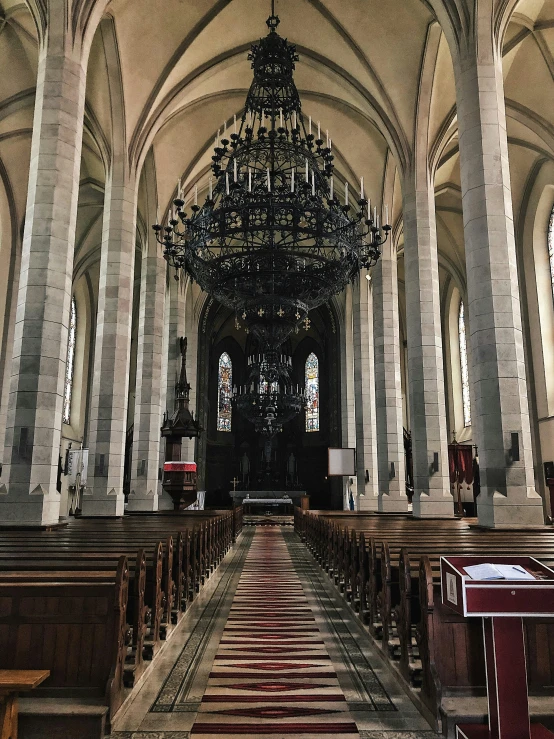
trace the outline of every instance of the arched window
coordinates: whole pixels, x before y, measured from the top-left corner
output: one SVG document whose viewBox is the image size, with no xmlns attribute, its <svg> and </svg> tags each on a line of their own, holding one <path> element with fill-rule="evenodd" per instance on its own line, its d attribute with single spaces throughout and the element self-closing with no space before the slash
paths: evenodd
<svg viewBox="0 0 554 739">
<path fill-rule="evenodd" d="M 225 352 L 220 356 L 218 368 L 218 399 L 217 422 L 217 431 L 231 432 L 232 408 L 231 402 L 232 398 L 232 362 L 230 356 Z"/>
<path fill-rule="evenodd" d="M 305 366 L 305 386 L 306 408 L 306 432 L 312 432 L 319 431 L 319 410 L 320 404 L 319 389 L 319 362 L 317 356 L 312 352 L 307 358 Z"/>
<path fill-rule="evenodd" d="M 554 301 L 554 206 L 552 206 L 552 210 L 550 212 L 550 218 L 548 222 L 548 260 L 550 263 L 550 283 L 552 286 L 552 298 Z"/>
<path fill-rule="evenodd" d="M 77 319 L 75 298 L 73 297 L 71 303 L 71 307 L 66 366 L 64 393 L 63 416 L 63 421 L 66 425 L 70 423 L 74 368 L 75 360 L 75 348 Z"/>
<path fill-rule="evenodd" d="M 464 302 L 460 301 L 458 320 L 458 329 L 461 373 L 462 389 L 462 399 L 464 423 L 464 427 L 471 426 L 471 412 L 468 367 L 467 347 L 465 325 L 465 315 Z"/>
</svg>

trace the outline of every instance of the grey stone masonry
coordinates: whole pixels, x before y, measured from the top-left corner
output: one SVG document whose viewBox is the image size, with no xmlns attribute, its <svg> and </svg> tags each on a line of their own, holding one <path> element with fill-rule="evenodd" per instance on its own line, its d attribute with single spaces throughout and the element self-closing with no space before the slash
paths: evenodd
<svg viewBox="0 0 554 739">
<path fill-rule="evenodd" d="M 353 286 L 353 326 L 356 445 L 358 509 L 364 511 L 377 510 L 379 493 L 378 478 L 376 430 L 374 409 L 375 403 L 372 310 L 370 299 L 370 287 L 365 269 L 361 274 L 358 283 Z M 366 484 L 366 469 L 370 480 Z"/>
<path fill-rule="evenodd" d="M 55 18 L 45 48 L 40 48 L 26 213 L 16 314 L 6 430 L 3 473 L 0 482 L 0 520 L 5 524 L 48 525 L 59 521 L 60 497 L 56 490 L 56 483 L 61 434 L 64 384 L 72 287 L 73 258 L 78 196 L 85 93 L 86 70 L 71 41 L 64 36 L 65 19 Z"/>
<path fill-rule="evenodd" d="M 544 523 L 542 501 L 534 486 L 530 429 L 510 182 L 502 69 L 502 61 L 496 49 L 489 19 L 477 18 L 476 36 L 455 62 L 464 228 L 466 255 L 473 392 L 472 425 L 474 442 L 479 449 L 481 489 L 478 505 L 479 523 L 488 527 L 518 527 Z M 516 443 L 518 460 L 511 454 L 512 442 Z"/>
<path fill-rule="evenodd" d="M 100 271 L 97 325 L 89 429 L 89 477 L 82 504 L 83 516 L 122 516 L 124 511 L 123 480 L 129 377 L 132 309 L 136 229 L 136 186 L 134 182 L 114 181 L 111 175 L 106 186 Z"/>
<path fill-rule="evenodd" d="M 397 260 L 396 249 L 389 241 L 383 248 L 383 252 L 373 272 L 373 324 L 374 346 L 375 390 L 379 491 L 378 511 L 408 511 L 408 503 L 405 486 L 405 459 L 403 441 L 402 397 L 400 365 Z"/>
<path fill-rule="evenodd" d="M 142 261 L 138 335 L 137 370 L 131 484 L 128 506 L 129 510 L 148 511 L 158 510 L 158 475 L 160 455 L 160 430 L 162 419 L 162 384 L 166 379 L 162 378 L 163 350 L 164 311 L 166 287 L 166 263 L 162 256 L 160 247 L 155 242 L 145 254 Z"/>
<path fill-rule="evenodd" d="M 440 292 L 434 204 L 434 194 L 427 181 L 417 185 L 407 177 L 403 187 L 404 249 L 410 417 L 411 427 L 414 485 L 413 512 L 414 517 L 439 516 L 453 516 L 453 499 L 450 490 L 442 340 L 441 327 Z"/>
</svg>

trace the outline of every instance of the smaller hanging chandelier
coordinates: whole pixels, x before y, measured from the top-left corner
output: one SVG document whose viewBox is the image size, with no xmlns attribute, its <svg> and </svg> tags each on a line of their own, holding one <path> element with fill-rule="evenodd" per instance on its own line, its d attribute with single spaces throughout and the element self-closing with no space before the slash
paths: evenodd
<svg viewBox="0 0 554 739">
<path fill-rule="evenodd" d="M 292 357 L 272 351 L 248 356 L 247 362 L 250 369 L 250 374 L 246 385 L 234 388 L 233 402 L 236 409 L 241 415 L 253 424 L 257 432 L 267 437 L 271 438 L 282 430 L 284 424 L 291 420 L 301 412 L 305 405 L 304 389 L 297 385 L 293 386 L 290 376 Z"/>
</svg>

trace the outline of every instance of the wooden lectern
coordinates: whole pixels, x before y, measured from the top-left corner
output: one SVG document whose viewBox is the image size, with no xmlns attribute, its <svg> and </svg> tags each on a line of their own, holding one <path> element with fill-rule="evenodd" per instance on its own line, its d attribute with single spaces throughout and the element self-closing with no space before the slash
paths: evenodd
<svg viewBox="0 0 554 739">
<path fill-rule="evenodd" d="M 457 725 L 456 739 L 554 739 L 554 734 L 541 724 L 530 724 L 523 618 L 554 617 L 554 571 L 531 557 L 488 556 L 484 557 L 454 556 L 441 558 L 441 587 L 443 604 L 462 616 L 483 618 L 483 625 L 488 701 L 488 725 L 473 724 Z M 535 577 L 531 580 L 511 579 L 480 580 L 471 578 L 464 568 L 484 564 L 518 566 Z"/>
</svg>

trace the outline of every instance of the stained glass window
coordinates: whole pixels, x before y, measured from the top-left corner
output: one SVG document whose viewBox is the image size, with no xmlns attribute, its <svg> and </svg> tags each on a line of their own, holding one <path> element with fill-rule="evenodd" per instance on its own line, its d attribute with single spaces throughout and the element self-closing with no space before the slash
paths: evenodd
<svg viewBox="0 0 554 739">
<path fill-rule="evenodd" d="M 63 416 L 63 423 L 70 424 L 74 368 L 75 358 L 75 347 L 77 320 L 75 299 L 72 297 L 71 307 L 66 366 L 64 393 Z"/>
<path fill-rule="evenodd" d="M 550 214 L 550 219 L 548 222 L 548 257 L 550 264 L 550 283 L 552 286 L 552 297 L 554 300 L 554 205 Z"/>
<path fill-rule="evenodd" d="M 312 352 L 306 360 L 305 369 L 305 386 L 306 408 L 306 432 L 312 432 L 319 431 L 319 362 L 317 356 Z"/>
<path fill-rule="evenodd" d="M 232 362 L 230 357 L 226 352 L 220 356 L 218 368 L 218 400 L 217 423 L 217 431 L 231 432 L 232 410 L 231 399 L 232 401 Z"/>
<path fill-rule="evenodd" d="M 460 301 L 458 321 L 459 337 L 460 364 L 461 368 L 462 394 L 462 399 L 464 423 L 464 427 L 471 426 L 471 411 L 469 385 L 468 364 L 465 324 L 465 311 L 463 301 Z"/>
</svg>

